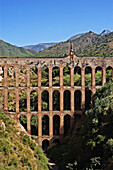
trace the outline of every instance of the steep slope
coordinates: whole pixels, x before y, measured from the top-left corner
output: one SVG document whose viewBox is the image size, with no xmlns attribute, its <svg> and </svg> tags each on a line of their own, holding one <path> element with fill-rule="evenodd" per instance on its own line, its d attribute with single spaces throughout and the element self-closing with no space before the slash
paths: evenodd
<svg viewBox="0 0 113 170">
<path fill-rule="evenodd" d="M 42 149 L 34 142 L 29 138 L 27 134 L 23 129 L 23 127 L 13 120 L 7 116 L 1 111 L 0 112 L 0 170 L 7 170 L 28 169 L 32 170 L 36 169 L 43 170 L 48 170 L 48 160 L 42 151 Z"/>
<path fill-rule="evenodd" d="M 32 57 L 38 54 L 37 53 L 37 52 L 30 49 L 28 49 L 28 50 L 21 47 L 17 47 L 8 43 L 4 42 L 5 41 L 0 40 L 0 57 L 4 56 L 5 57 L 30 57 L 31 56 Z"/>
<path fill-rule="evenodd" d="M 22 47 L 26 49 L 31 49 L 37 51 L 38 52 L 43 50 L 56 44 L 57 43 L 40 43 L 36 45 L 32 45 L 24 46 Z"/>
<path fill-rule="evenodd" d="M 69 169 L 78 170 L 93 169 L 112 170 L 113 168 L 113 82 L 108 82 L 105 86 L 98 90 L 94 96 L 94 100 L 89 110 L 86 111 L 84 117 L 81 117 L 77 115 L 75 115 L 75 124 L 72 130 L 65 139 L 65 141 L 60 145 L 53 146 L 52 148 L 49 148 L 48 153 L 51 158 L 56 162 L 60 169 L 64 170 Z"/>
<path fill-rule="evenodd" d="M 72 40 L 74 49 L 75 55 L 83 57 L 86 56 L 88 57 L 93 56 L 99 56 L 104 57 L 113 56 L 113 32 L 105 36 L 102 36 L 94 33 L 90 31 L 90 32 L 87 33 L 83 35 L 76 39 Z M 41 57 L 58 56 L 65 56 L 69 55 L 70 43 L 70 41 L 65 41 L 67 42 L 62 42 L 57 44 L 42 51 L 38 53 L 38 56 Z"/>
</svg>

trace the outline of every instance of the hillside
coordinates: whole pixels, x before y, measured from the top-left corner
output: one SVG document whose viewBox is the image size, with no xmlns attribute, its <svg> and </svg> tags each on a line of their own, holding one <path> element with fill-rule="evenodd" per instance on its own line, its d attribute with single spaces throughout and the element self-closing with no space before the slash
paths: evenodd
<svg viewBox="0 0 113 170">
<path fill-rule="evenodd" d="M 38 54 L 37 53 L 37 52 L 30 49 L 25 49 L 21 47 L 17 47 L 8 43 L 4 42 L 5 41 L 0 40 L 0 57 L 4 56 L 5 57 L 30 57 L 31 56 L 32 57 Z"/>
<path fill-rule="evenodd" d="M 90 31 L 91 32 L 86 33 L 79 37 L 79 38 L 72 40 L 73 44 L 74 50 L 75 55 L 83 57 L 95 56 L 108 57 L 108 56 L 110 57 L 112 56 L 113 58 L 113 32 L 110 33 L 110 34 L 103 36 L 96 34 Z M 70 45 L 70 41 L 65 41 L 67 42 L 62 42 L 54 45 L 54 46 L 48 48 L 38 53 L 38 56 L 41 57 L 58 56 L 65 56 L 69 55 Z"/>
<path fill-rule="evenodd" d="M 90 107 L 90 109 L 86 111 L 84 117 L 80 117 L 80 115 L 75 115 L 75 124 L 73 128 L 68 134 L 65 138 L 62 144 L 58 146 L 58 145 L 49 148 L 48 153 L 51 159 L 52 159 L 56 162 L 60 169 L 64 170 L 68 169 L 77 170 L 96 169 L 103 170 L 112 170 L 113 168 L 113 83 L 109 82 L 103 87 L 97 91 L 93 97 L 94 100 Z"/>
<path fill-rule="evenodd" d="M 56 44 L 57 43 L 40 43 L 36 45 L 32 45 L 24 46 L 22 47 L 26 49 L 31 49 L 37 51 L 38 52 L 43 50 Z"/>
<path fill-rule="evenodd" d="M 28 136 L 26 132 L 24 131 L 22 126 L 18 124 L 17 124 L 15 120 L 13 120 L 7 116 L 1 111 L 0 112 L 0 170 L 9 170 L 28 169 L 32 170 L 36 169 L 43 170 L 48 170 L 48 160 L 44 154 L 41 148 L 32 141 Z"/>
</svg>

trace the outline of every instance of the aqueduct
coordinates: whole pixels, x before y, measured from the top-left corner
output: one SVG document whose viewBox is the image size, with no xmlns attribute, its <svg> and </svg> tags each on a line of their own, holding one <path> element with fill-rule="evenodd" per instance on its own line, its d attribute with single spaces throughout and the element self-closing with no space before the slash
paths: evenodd
<svg viewBox="0 0 113 170">
<path fill-rule="evenodd" d="M 37 136 L 37 141 L 40 146 L 45 142 L 48 144 L 61 141 L 65 132 L 66 132 L 68 128 L 72 127 L 74 120 L 74 115 L 83 114 L 85 110 L 90 103 L 86 104 L 86 100 L 89 100 L 91 97 L 99 87 L 99 85 L 104 85 L 106 82 L 106 70 L 111 68 L 112 72 L 112 78 L 113 76 L 113 58 L 108 57 L 104 58 L 94 57 L 78 57 L 74 56 L 72 47 L 70 51 L 70 56 L 62 58 L 2 58 L 0 60 L 0 93 L 3 97 L 4 101 L 0 101 L 5 113 L 18 120 L 23 114 L 27 119 L 27 124 L 26 128 L 28 133 L 30 134 L 32 133 L 30 121 L 33 115 L 37 116 L 38 121 Z M 26 92 L 26 108 L 24 111 L 19 109 L 20 105 L 22 104 L 19 100 L 20 92 Z M 48 84 L 44 85 L 40 77 L 43 77 L 41 70 L 45 65 L 48 70 Z M 12 92 L 15 94 L 15 99 L 12 99 L 16 109 L 8 110 L 9 105 L 8 100 L 8 94 Z M 68 85 L 64 84 L 63 75 L 64 77 L 64 68 L 66 67 L 68 68 L 67 72 L 69 75 L 69 79 L 70 81 Z M 96 83 L 96 79 L 95 74 L 98 69 L 102 71 L 101 84 Z M 48 125 L 48 133 L 43 134 L 43 117 L 46 116 Z M 57 73 L 59 78 L 58 84 L 54 84 L 53 81 L 54 76 L 53 71 L 56 67 L 60 71 Z M 33 101 L 31 105 L 31 96 L 35 93 L 37 93 L 37 98 L 35 99 L 37 103 L 36 109 L 32 109 L 33 107 Z M 87 81 L 84 79 L 88 69 L 91 73 L 91 81 L 90 85 L 87 85 Z M 42 107 L 42 93 L 44 93 L 44 100 L 48 100 L 48 106 L 45 111 Z M 36 72 L 37 77 L 34 77 L 36 83 L 32 84 L 32 79 L 31 72 L 34 67 Z M 76 79 L 74 82 L 76 72 L 77 71 L 81 78 L 81 82 L 78 84 L 76 84 Z M 56 106 L 53 95 L 57 95 L 58 99 L 59 99 L 58 106 Z M 86 96 L 88 89 L 90 93 L 90 97 Z M 58 125 L 55 131 L 55 121 Z M 9 75 L 8 69 L 10 70 L 10 74 L 13 72 L 14 74 Z M 20 71 L 20 66 L 23 70 L 23 72 Z M 66 95 L 69 97 L 66 99 Z M 11 78 L 9 82 L 9 77 Z M 79 100 L 77 99 L 79 95 Z M 11 77 L 15 76 L 15 78 Z"/>
</svg>

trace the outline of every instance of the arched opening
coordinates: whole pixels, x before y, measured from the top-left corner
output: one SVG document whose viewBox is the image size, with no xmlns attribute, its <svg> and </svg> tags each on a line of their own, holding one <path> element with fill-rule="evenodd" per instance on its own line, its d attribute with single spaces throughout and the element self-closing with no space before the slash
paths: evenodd
<svg viewBox="0 0 113 170">
<path fill-rule="evenodd" d="M 54 115 L 53 118 L 53 135 L 59 135 L 60 133 L 60 119 L 59 115 Z"/>
<path fill-rule="evenodd" d="M 71 110 L 70 107 L 70 91 L 69 90 L 65 90 L 64 93 L 64 110 Z"/>
<path fill-rule="evenodd" d="M 76 90 L 74 93 L 74 102 L 75 110 L 80 110 L 81 108 L 81 91 L 80 90 Z"/>
<path fill-rule="evenodd" d="M 0 109 L 3 109 L 4 107 L 4 95 L 3 90 L 0 90 Z"/>
<path fill-rule="evenodd" d="M 30 110 L 33 111 L 38 111 L 38 92 L 34 91 L 33 90 L 30 94 Z"/>
<path fill-rule="evenodd" d="M 74 86 L 81 86 L 81 68 L 78 66 L 74 68 Z"/>
<path fill-rule="evenodd" d="M 95 73 L 95 82 L 96 86 L 98 86 L 102 85 L 102 69 L 99 65 L 97 68 L 96 66 Z"/>
<path fill-rule="evenodd" d="M 49 86 L 49 71 L 47 66 L 43 66 L 45 67 L 42 67 L 41 72 L 41 86 Z"/>
<path fill-rule="evenodd" d="M 45 152 L 49 146 L 49 141 L 47 140 L 43 140 L 42 143 L 42 148 Z"/>
<path fill-rule="evenodd" d="M 0 66 L 0 87 L 3 87 L 4 85 L 4 68 Z"/>
<path fill-rule="evenodd" d="M 85 86 L 91 86 L 91 73 L 92 71 L 91 66 L 90 68 L 89 66 L 85 68 Z"/>
<path fill-rule="evenodd" d="M 19 120 L 21 125 L 25 128 L 26 132 L 27 130 L 27 117 L 23 115 L 21 116 L 20 116 Z"/>
<path fill-rule="evenodd" d="M 108 66 L 110 67 L 107 67 L 106 72 L 106 82 L 110 81 L 112 78 L 112 67 Z"/>
<path fill-rule="evenodd" d="M 64 118 L 64 134 L 67 134 L 70 127 L 70 115 L 65 115 Z"/>
<path fill-rule="evenodd" d="M 67 66 L 63 68 L 63 85 L 66 86 L 70 86 L 70 68 Z"/>
<path fill-rule="evenodd" d="M 27 110 L 27 93 L 23 90 L 22 92 L 22 89 L 19 93 L 19 111 L 22 112 L 26 112 Z"/>
<path fill-rule="evenodd" d="M 17 111 L 16 110 L 16 99 L 15 92 L 14 91 L 10 91 L 9 93 L 8 91 L 8 111 L 13 112 Z"/>
<path fill-rule="evenodd" d="M 59 112 L 60 108 L 60 92 L 57 90 L 56 89 L 53 93 L 53 109 L 54 111 L 58 110 Z"/>
<path fill-rule="evenodd" d="M 86 89 L 85 92 L 85 108 L 86 110 L 90 108 L 91 101 L 92 91 L 88 89 Z"/>
<path fill-rule="evenodd" d="M 7 81 L 8 87 L 15 87 L 16 80 L 15 79 L 15 71 L 13 66 L 12 66 L 8 68 L 7 73 Z"/>
<path fill-rule="evenodd" d="M 38 85 L 38 79 L 37 74 L 38 76 L 38 71 L 37 67 L 33 67 L 31 68 L 30 69 L 30 81 L 31 87 L 37 87 Z"/>
<path fill-rule="evenodd" d="M 26 75 L 27 71 L 25 67 L 23 65 L 21 68 L 20 66 L 19 73 L 19 86 L 22 87 L 26 87 L 27 85 L 27 76 Z"/>
<path fill-rule="evenodd" d="M 42 111 L 49 111 L 49 92 L 45 90 L 45 91 L 42 92 Z"/>
<path fill-rule="evenodd" d="M 58 139 L 56 139 L 52 142 L 56 145 L 60 145 L 60 140 Z"/>
<path fill-rule="evenodd" d="M 34 115 L 32 116 L 31 117 L 31 135 L 33 135 L 38 136 L 38 117 Z"/>
<path fill-rule="evenodd" d="M 42 117 L 42 135 L 49 135 L 49 116 L 45 115 Z"/>
<path fill-rule="evenodd" d="M 60 82 L 59 73 L 60 72 L 59 69 L 60 71 L 59 67 L 55 66 L 54 68 L 53 66 L 52 73 L 52 82 L 53 86 L 60 86 Z"/>
</svg>

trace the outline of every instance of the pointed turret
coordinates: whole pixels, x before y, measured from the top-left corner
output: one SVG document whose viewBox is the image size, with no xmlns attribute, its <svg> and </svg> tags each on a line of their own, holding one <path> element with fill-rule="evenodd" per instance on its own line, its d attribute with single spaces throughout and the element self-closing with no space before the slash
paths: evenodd
<svg viewBox="0 0 113 170">
<path fill-rule="evenodd" d="M 74 53 L 73 48 L 73 44 L 74 43 L 70 42 L 70 59 L 71 61 L 74 60 Z"/>
</svg>

